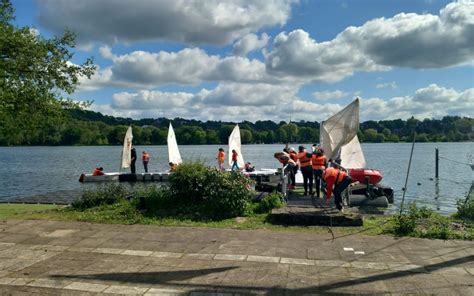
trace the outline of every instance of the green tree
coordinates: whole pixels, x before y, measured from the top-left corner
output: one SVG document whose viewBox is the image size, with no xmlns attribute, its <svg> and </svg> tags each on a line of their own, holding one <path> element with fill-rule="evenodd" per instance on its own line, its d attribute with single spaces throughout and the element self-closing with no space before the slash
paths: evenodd
<svg viewBox="0 0 474 296">
<path fill-rule="evenodd" d="M 38 130 L 50 125 L 59 124 L 64 118 L 63 108 L 76 108 L 80 105 L 62 97 L 61 93 L 69 94 L 73 93 L 80 77 L 85 76 L 89 78 L 94 73 L 95 67 L 91 59 L 87 59 L 82 65 L 77 65 L 70 62 L 73 56 L 69 49 L 75 47 L 75 37 L 73 33 L 66 31 L 63 36 L 47 39 L 37 35 L 28 27 L 17 27 L 12 24 L 14 17 L 12 4 L 7 0 L 1 0 L 0 5 L 0 123 L 0 132 L 4 137 L 8 138 L 15 134 L 20 134 L 24 131 L 29 131 L 23 134 L 25 142 L 30 143 L 29 135 L 34 134 L 33 130 Z"/>
<path fill-rule="evenodd" d="M 376 142 L 377 140 L 377 134 L 378 134 L 376 130 L 371 128 L 370 128 L 364 131 L 364 140 L 367 142 Z"/>
<path fill-rule="evenodd" d="M 241 135 L 241 141 L 243 144 L 247 144 L 252 142 L 253 138 L 251 131 L 250 131 L 246 129 L 240 129 Z"/>
</svg>

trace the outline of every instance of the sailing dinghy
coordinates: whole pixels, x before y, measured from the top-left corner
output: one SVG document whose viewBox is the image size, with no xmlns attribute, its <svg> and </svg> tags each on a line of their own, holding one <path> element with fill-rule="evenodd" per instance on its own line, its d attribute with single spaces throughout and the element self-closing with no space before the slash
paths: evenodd
<svg viewBox="0 0 474 296">
<path fill-rule="evenodd" d="M 103 175 L 98 176 L 94 176 L 91 174 L 81 174 L 79 181 L 82 182 L 95 182 L 114 181 L 118 181 L 120 177 L 120 179 L 126 178 L 127 180 L 127 175 L 131 174 L 122 174 L 122 169 L 130 168 L 131 162 L 131 154 L 133 135 L 131 126 L 129 126 L 127 130 L 125 135 L 124 140 L 121 159 L 120 172 L 114 172 L 106 173 Z"/>
<path fill-rule="evenodd" d="M 171 162 L 177 165 L 181 164 L 182 163 L 182 159 L 179 151 L 177 142 L 173 127 L 172 126 L 171 122 L 170 122 L 168 131 L 167 142 L 169 158 L 169 162 Z"/>
<path fill-rule="evenodd" d="M 238 125 L 238 123 L 234 128 L 232 132 L 229 137 L 228 143 L 229 149 L 228 147 L 229 154 L 228 152 L 229 158 L 229 164 L 231 167 L 233 163 L 232 160 L 232 150 L 235 150 L 238 154 L 237 162 L 239 167 L 239 169 L 243 169 L 245 164 L 242 154 L 241 149 L 241 140 L 240 129 Z"/>
<path fill-rule="evenodd" d="M 393 202 L 393 189 L 389 187 L 379 184 L 383 177 L 380 171 L 366 168 L 366 162 L 357 134 L 359 127 L 359 99 L 357 98 L 353 102 L 337 113 L 332 116 L 321 124 L 320 131 L 320 139 L 323 150 L 328 159 L 339 160 L 342 167 L 347 169 L 354 183 L 360 184 L 352 187 L 351 194 L 349 194 L 349 202 L 364 204 L 368 204 L 378 206 L 383 206 L 389 202 Z M 381 199 L 376 199 L 379 197 L 384 197 Z M 370 200 L 366 199 L 370 196 Z"/>
</svg>

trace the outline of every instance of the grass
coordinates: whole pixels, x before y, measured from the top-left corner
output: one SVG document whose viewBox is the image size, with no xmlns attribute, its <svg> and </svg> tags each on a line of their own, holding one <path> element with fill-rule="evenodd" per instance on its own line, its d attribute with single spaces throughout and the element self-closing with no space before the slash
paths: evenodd
<svg viewBox="0 0 474 296">
<path fill-rule="evenodd" d="M 27 217 L 33 214 L 45 213 L 53 209 L 58 209 L 63 206 L 54 205 L 34 204 L 0 204 L 0 219 L 15 219 L 19 217 Z"/>
<path fill-rule="evenodd" d="M 409 236 L 431 238 L 472 240 L 474 236 L 474 226 L 472 222 L 461 221 L 451 217 L 441 217 L 437 215 L 427 216 L 420 220 L 415 229 L 409 233 L 400 233 L 394 230 L 400 226 L 394 216 L 364 216 L 364 226 L 358 227 L 333 227 L 332 230 L 324 226 L 294 226 L 276 225 L 269 222 L 266 214 L 250 214 L 245 217 L 233 218 L 216 221 L 197 220 L 184 216 L 169 216 L 165 214 L 161 217 L 157 216 L 148 216 L 140 212 L 132 205 L 124 201 L 115 204 L 99 206 L 81 211 L 75 210 L 69 207 L 50 205 L 10 204 L 0 204 L 0 219 L 27 219 L 73 221 L 78 221 L 98 223 L 123 224 L 142 224 L 162 226 L 223 228 L 247 230 L 259 229 L 264 230 L 300 232 L 319 234 L 325 234 L 333 232 L 335 236 L 340 236 L 357 234 L 370 235 L 378 235 L 385 234 L 397 236 Z M 431 225 L 439 224 L 440 218 L 445 223 L 456 226 L 448 229 L 441 227 L 432 228 Z"/>
</svg>

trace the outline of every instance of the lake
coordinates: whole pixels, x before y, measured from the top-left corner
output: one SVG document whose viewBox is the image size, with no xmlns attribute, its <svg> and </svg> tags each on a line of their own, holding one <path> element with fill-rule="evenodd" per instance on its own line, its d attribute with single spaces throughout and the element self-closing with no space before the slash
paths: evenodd
<svg viewBox="0 0 474 296">
<path fill-rule="evenodd" d="M 45 195 L 60 191 L 81 190 L 96 185 L 79 183 L 78 179 L 81 173 L 91 173 L 96 166 L 103 166 L 106 173 L 119 171 L 122 146 L 87 146 L 67 147 L 0 147 L 0 201 L 17 201 L 23 198 L 39 195 Z M 445 214 L 456 212 L 456 199 L 464 197 L 470 188 L 474 174 L 468 164 L 468 155 L 474 152 L 474 142 L 462 143 L 416 143 L 412 163 L 406 195 L 406 202 L 416 201 L 418 205 L 427 206 Z M 384 176 L 383 183 L 395 189 L 395 202 L 388 211 L 394 212 L 398 207 L 403 193 L 411 147 L 411 143 L 386 143 L 374 144 L 362 144 L 368 168 L 380 169 Z M 274 152 L 281 151 L 283 144 L 268 145 L 242 145 L 242 151 L 245 161 L 250 161 L 258 168 L 276 168 L 280 165 L 273 157 Z M 197 146 L 179 146 L 183 160 L 198 160 L 210 165 L 216 165 L 215 156 L 220 145 L 201 145 Z M 139 157 L 144 149 L 151 154 L 149 172 L 163 171 L 168 168 L 167 146 L 135 146 Z M 439 183 L 429 179 L 435 177 L 435 150 L 438 146 L 440 156 Z M 137 160 L 137 172 L 143 172 L 143 165 Z M 227 152 L 227 146 L 222 146 Z M 299 145 L 294 144 L 295 149 Z"/>
</svg>

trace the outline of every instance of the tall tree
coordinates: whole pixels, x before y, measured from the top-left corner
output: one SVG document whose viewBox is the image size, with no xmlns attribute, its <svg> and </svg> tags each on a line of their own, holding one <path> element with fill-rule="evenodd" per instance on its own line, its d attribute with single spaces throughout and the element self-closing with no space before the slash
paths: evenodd
<svg viewBox="0 0 474 296">
<path fill-rule="evenodd" d="M 81 65 L 77 65 L 70 62 L 73 56 L 69 49 L 75 46 L 75 37 L 73 33 L 66 31 L 63 36 L 56 37 L 52 39 L 46 39 L 37 34 L 29 27 L 18 27 L 13 24 L 14 18 L 14 9 L 9 0 L 0 0 L 0 123 L 0 135 L 8 139 L 10 135 L 16 134 L 25 137 L 48 125 L 57 124 L 64 114 L 63 109 L 79 107 L 78 103 L 73 103 L 71 99 L 63 98 L 63 94 L 69 94 L 73 93 L 80 77 L 85 76 L 89 78 L 94 73 L 95 67 L 92 60 L 88 59 Z"/>
</svg>

